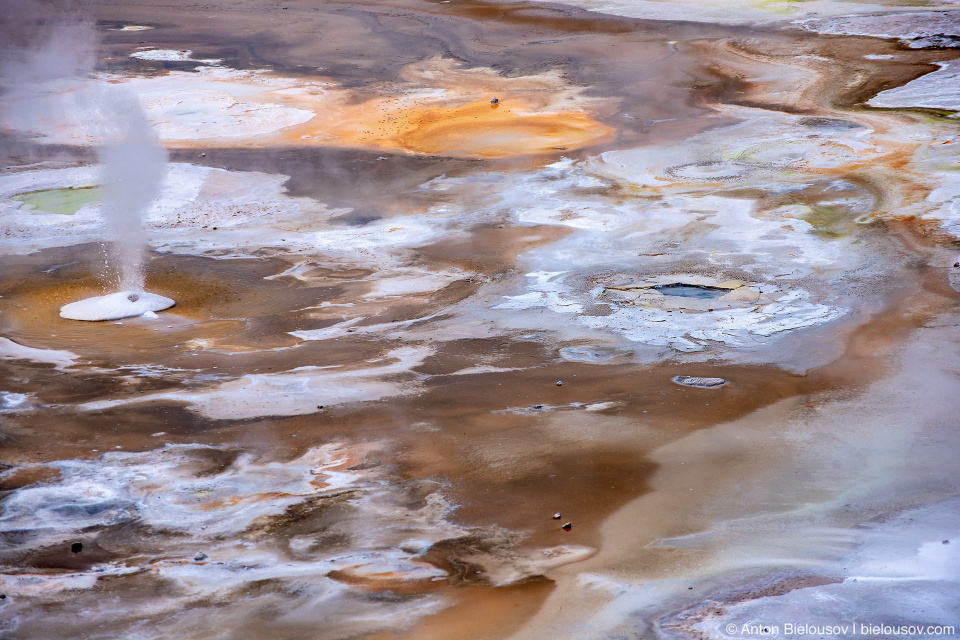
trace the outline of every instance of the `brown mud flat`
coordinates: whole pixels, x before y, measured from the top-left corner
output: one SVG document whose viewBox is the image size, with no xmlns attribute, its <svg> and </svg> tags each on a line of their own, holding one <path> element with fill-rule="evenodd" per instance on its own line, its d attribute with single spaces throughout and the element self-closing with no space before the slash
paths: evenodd
<svg viewBox="0 0 960 640">
<path fill-rule="evenodd" d="M 370 318 L 359 325 L 416 320 L 440 313 L 473 295 L 480 284 L 516 272 L 519 253 L 567 235 L 562 229 L 480 227 L 459 239 L 418 247 L 414 261 L 423 268 L 458 267 L 478 274 L 433 293 L 391 300 L 362 300 L 377 282 L 373 270 L 325 267 L 320 256 L 306 279 L 264 279 L 283 271 L 292 261 L 280 252 L 241 261 L 158 254 L 148 263 L 147 289 L 177 299 L 177 306 L 157 319 L 82 325 L 59 319 L 55 311 L 66 302 L 100 292 L 98 248 L 83 246 L 0 260 L 1 329 L 4 336 L 29 347 L 72 351 L 82 363 L 65 369 L 19 360 L 0 361 L 6 391 L 28 394 L 39 404 L 35 410 L 4 414 L 0 464 L 39 464 L 68 459 L 96 459 L 104 450 L 150 451 L 165 444 L 204 444 L 223 453 L 215 468 L 229 467 L 228 450 L 252 450 L 265 460 L 289 462 L 313 447 L 337 441 L 382 446 L 383 451 L 349 460 L 354 467 L 375 466 L 419 500 L 418 488 L 435 482 L 454 509 L 448 520 L 466 528 L 506 530 L 501 548 L 486 538 L 457 537 L 417 560 L 448 572 L 446 581 L 428 585 L 331 572 L 334 579 L 360 586 L 368 597 L 414 603 L 421 593 L 445 593 L 449 607 L 397 632 L 365 633 L 372 639 L 507 638 L 535 617 L 558 584 L 542 573 L 505 586 L 496 583 L 496 561 L 546 546 L 604 544 L 602 525 L 623 506 L 651 491 L 655 450 L 694 433 L 768 409 L 785 413 L 766 417 L 772 430 L 787 413 L 857 393 L 895 368 L 899 345 L 933 318 L 956 309 L 960 297 L 948 284 L 947 270 L 923 266 L 953 247 L 909 220 L 883 228 L 899 244 L 906 265 L 886 292 L 885 309 L 829 328 L 843 348 L 830 363 L 798 374 L 776 366 L 714 362 L 638 364 L 623 356 L 606 364 L 571 363 L 559 358 L 560 343 L 509 333 L 482 338 L 451 338 L 420 321 L 414 339 L 433 353 L 397 378 L 411 390 L 388 400 L 320 406 L 304 415 L 214 421 L 195 410 L 187 399 L 134 403 L 140 393 L 199 390 L 226 380 L 311 366 L 363 370 L 404 341 L 359 333 L 331 340 L 301 341 L 288 332 L 323 328 L 356 316 Z M 317 67 L 362 98 L 365 83 L 398 81 L 405 67 L 441 55 L 500 72 L 510 80 L 561 68 L 573 84 L 617 104 L 586 124 L 601 133 L 583 145 L 592 151 L 682 139 L 722 121 L 706 117 L 712 104 L 737 104 L 820 117 L 846 117 L 840 108 L 915 77 L 955 52 L 907 51 L 886 41 L 627 20 L 559 8 L 513 3 L 361 3 L 279 7 L 252 2 L 226 12 L 218 5 L 185 3 L 161 10 L 151 2 L 103 3 L 90 7 L 103 26 L 138 23 L 156 26 L 149 32 L 106 32 L 110 70 L 162 74 L 179 67 L 130 61 L 125 55 L 144 42 L 221 58 L 238 69 L 267 65 L 276 73 L 304 75 Z M 380 181 L 404 192 L 433 177 L 510 164 L 450 158 L 459 155 L 498 156 L 494 153 L 458 154 L 459 133 L 426 122 L 413 143 L 398 134 L 385 148 L 386 162 L 369 152 L 280 148 L 184 150 L 179 155 L 225 168 L 277 168 L 291 175 L 290 191 L 323 199 L 329 192 L 366 215 L 396 198 Z M 111 530 L 86 533 L 86 556 L 71 555 L 61 546 L 18 556 L 19 569 L 62 574 L 103 561 L 139 557 L 138 536 L 148 541 L 155 531 Z M 333 499 L 321 509 L 288 512 L 247 535 L 289 539 L 309 526 L 324 527 L 344 505 Z M 113 577 L 99 595 L 114 597 L 128 589 L 145 599 L 165 593 L 163 585 L 143 577 Z M 56 478 L 53 468 L 39 465 L 4 477 L 0 489 L 11 492 Z M 263 637 L 283 610 L 282 602 L 233 632 L 230 637 Z M 731 383 L 719 389 L 683 388 L 670 381 L 675 375 L 722 377 Z M 802 68 L 796 77 L 755 82 L 743 79 L 766 65 Z M 283 623 L 284 637 L 316 637 L 318 620 Z M 813 578 L 743 595 L 753 599 L 825 582 Z M 511 113 L 474 100 L 458 107 L 467 116 Z M 268 580 L 250 586 L 237 599 L 264 593 L 290 595 Z M 103 397 L 131 402 L 92 411 L 80 405 Z M 337 182 L 343 157 L 354 161 L 360 176 Z M 323 302 L 355 304 L 347 314 L 319 309 Z M 901 55 L 896 63 L 863 60 L 864 53 Z M 884 163 L 899 169 L 908 153 L 894 149 Z M 636 77 L 636 59 L 664 60 Z M 413 146 L 443 158 L 399 157 Z M 718 460 L 717 477 L 734 472 Z M 496 370 L 460 373 L 480 364 Z M 827 58 L 799 63 L 797 54 Z M 522 158 L 513 167 L 536 166 Z"/>
<path fill-rule="evenodd" d="M 800 375 L 768 367 L 723 364 L 593 365 L 558 362 L 554 350 L 542 344 L 505 337 L 445 342 L 415 372 L 425 377 L 417 394 L 380 402 L 324 408 L 311 415 L 241 421 L 209 421 L 173 405 L 137 406 L 100 411 L 77 411 L 68 397 L 62 397 L 58 408 L 5 417 L 4 462 L 17 464 L 97 456 L 91 450 L 149 451 L 161 443 L 209 443 L 217 447 L 250 446 L 271 459 L 289 460 L 312 446 L 340 439 L 389 443 L 378 459 L 392 459 L 385 468 L 401 481 L 445 480 L 444 496 L 458 507 L 450 521 L 468 527 L 497 527 L 523 535 L 510 545 L 513 554 L 553 545 L 600 545 L 600 527 L 619 507 L 650 490 L 647 482 L 657 467 L 647 457 L 654 450 L 698 430 L 743 417 L 787 399 L 813 404 L 853 392 L 883 375 L 900 342 L 916 327 L 955 306 L 959 295 L 944 285 L 945 270 L 926 270 L 886 310 L 850 331 L 845 352 L 829 365 Z M 408 630 L 369 638 L 457 638 L 465 632 L 480 638 L 507 637 L 529 620 L 554 589 L 552 582 L 538 577 L 503 587 L 489 582 L 486 541 L 461 539 L 423 556 L 423 560 L 460 576 L 449 585 L 431 587 L 446 596 L 451 607 Z M 84 538 L 89 552 L 81 559 L 58 550 L 21 556 L 17 562 L 38 571 L 75 571 L 99 562 L 124 558 L 98 549 L 98 534 L 108 548 L 117 549 L 113 534 L 107 531 Z M 732 383 L 719 389 L 692 389 L 670 382 L 675 374 L 724 377 Z M 456 372 L 477 361 L 514 371 L 460 375 Z M 404 596 L 403 587 L 381 582 L 369 587 L 395 598 L 418 598 L 423 590 Z M 55 386 L 68 389 L 91 374 L 68 370 L 58 374 Z M 249 264 L 218 263 L 228 281 L 240 282 Z M 282 368 L 289 368 L 318 352 L 302 352 L 296 359 L 282 355 Z M 270 327 L 247 335 L 262 348 Z M 22 391 L 50 392 L 41 374 L 33 379 L 45 389 L 24 385 Z M 11 370 L 30 375 L 36 367 L 10 361 Z M 11 489 L 48 478 L 12 478 Z M 285 627 L 292 638 L 308 632 L 309 625 Z M 174 259 L 179 273 L 187 272 L 193 258 Z M 54 439 L 49 435 L 52 416 L 62 425 Z M 194 370 L 207 372 L 216 366 L 207 362 Z M 51 337 L 43 346 L 66 346 Z M 280 528 L 275 535 L 286 536 L 297 530 Z M 572 531 L 562 531 L 560 523 L 573 522 Z M 174 373 L 167 385 L 183 384 Z M 107 326 L 83 325 L 97 332 Z"/>
<path fill-rule="evenodd" d="M 103 40 L 98 67 L 117 73 L 155 76 L 194 67 L 177 62 L 148 62 L 127 57 L 141 45 L 192 50 L 197 58 L 221 58 L 228 67 L 243 70 L 264 70 L 280 76 L 333 82 L 333 88 L 301 96 L 315 117 L 274 137 L 249 143 L 259 147 L 357 146 L 378 152 L 521 160 L 525 155 L 573 153 L 581 147 L 599 150 L 628 142 L 654 143 L 682 138 L 703 128 L 702 116 L 710 110 L 693 99 L 694 89 L 676 79 L 691 76 L 711 82 L 698 55 L 676 50 L 668 42 L 715 38 L 738 33 L 734 29 L 629 20 L 560 7 L 476 2 L 441 4 L 427 2 L 291 4 L 280 8 L 264 3 L 232 4 L 211 14 L 211 4 L 186 2 L 159 7 L 150 2 L 104 3 L 85 5 L 86 17 L 98 19 Z M 44 21 L 29 17 L 10 35 L 11 43 L 44 36 Z M 44 156 L 27 141 L 11 140 L 7 152 Z M 402 96 L 418 87 L 445 95 L 409 100 Z M 119 31 L 118 26 L 133 24 L 154 26 L 148 31 Z M 297 96 L 276 94 L 275 100 L 297 102 Z M 196 146 L 186 139 L 173 147 Z M 638 69 L 637 60 L 656 62 Z M 212 140 L 201 147 L 218 147 Z M 235 144 L 249 146 L 239 137 Z"/>
</svg>

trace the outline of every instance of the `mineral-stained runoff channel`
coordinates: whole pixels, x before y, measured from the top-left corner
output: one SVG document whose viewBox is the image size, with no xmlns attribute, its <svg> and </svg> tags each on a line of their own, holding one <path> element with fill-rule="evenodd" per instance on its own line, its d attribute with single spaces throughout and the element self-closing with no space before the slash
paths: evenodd
<svg viewBox="0 0 960 640">
<path fill-rule="evenodd" d="M 947 3 L 838 3 L 533 2 L 153 3 L 85 2 L 82 15 L 22 3 L 2 27 L 3 83 L 0 110 L 0 630 L 4 637 L 414 639 L 507 638 L 740 638 L 788 623 L 812 628 L 851 623 L 960 627 L 957 425 L 960 371 L 960 189 L 955 94 L 958 12 Z M 108 322 L 77 322 L 58 315 L 68 302 L 110 293 L 95 147 L 104 141 L 92 110 L 107 86 L 137 100 L 170 157 L 159 196 L 144 214 L 146 290 L 177 302 L 169 310 Z"/>
</svg>

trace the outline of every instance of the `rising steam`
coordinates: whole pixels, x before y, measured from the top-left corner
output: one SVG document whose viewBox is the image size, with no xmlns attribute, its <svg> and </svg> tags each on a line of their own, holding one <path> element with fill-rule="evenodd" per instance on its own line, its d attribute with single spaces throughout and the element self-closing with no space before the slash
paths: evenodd
<svg viewBox="0 0 960 640">
<path fill-rule="evenodd" d="M 40 4 L 28 2 L 18 6 L 3 1 L 11 19 L 0 32 L 6 38 L 1 47 L 0 82 L 4 95 L 4 121 L 21 131 L 37 131 L 43 128 L 67 126 L 81 119 L 89 144 L 96 146 L 101 165 L 106 198 L 103 206 L 105 238 L 111 245 L 108 279 L 118 291 L 133 295 L 106 296 L 66 306 L 60 315 L 80 319 L 108 319 L 133 315 L 170 306 L 173 302 L 165 298 L 148 305 L 149 309 L 137 310 L 152 299 L 162 297 L 144 293 L 143 258 L 146 242 L 141 218 L 158 194 L 168 155 L 153 136 L 137 97 L 119 87 L 89 81 L 96 60 L 97 36 L 93 24 L 76 18 L 55 17 Z M 103 300 L 115 298 L 123 307 L 124 301 L 140 303 L 130 308 L 90 309 L 87 303 L 104 305 Z M 82 305 L 83 309 L 71 315 L 64 314 L 64 310 Z"/>
<path fill-rule="evenodd" d="M 98 155 L 103 165 L 105 192 L 104 212 L 107 231 L 112 241 L 112 260 L 120 291 L 142 291 L 144 287 L 143 258 L 146 241 L 142 221 L 143 214 L 158 195 L 167 159 L 167 151 L 156 144 L 136 97 L 112 86 L 111 96 L 101 95 L 101 115 L 112 114 L 110 120 L 113 132 L 98 150 Z"/>
</svg>

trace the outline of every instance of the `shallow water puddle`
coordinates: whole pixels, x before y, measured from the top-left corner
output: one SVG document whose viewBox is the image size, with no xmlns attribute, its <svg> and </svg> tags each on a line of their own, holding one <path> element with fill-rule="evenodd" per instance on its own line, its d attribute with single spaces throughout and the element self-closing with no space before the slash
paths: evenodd
<svg viewBox="0 0 960 640">
<path fill-rule="evenodd" d="M 728 289 L 700 285 L 690 285 L 678 283 L 659 285 L 650 288 L 665 295 L 670 296 L 708 300 L 720 298 L 730 292 Z"/>
<path fill-rule="evenodd" d="M 42 212 L 63 215 L 74 215 L 79 209 L 102 200 L 101 187 L 92 186 L 86 187 L 72 187 L 60 189 L 49 189 L 14 195 L 10 199 L 24 203 L 20 206 L 21 210 Z"/>
</svg>

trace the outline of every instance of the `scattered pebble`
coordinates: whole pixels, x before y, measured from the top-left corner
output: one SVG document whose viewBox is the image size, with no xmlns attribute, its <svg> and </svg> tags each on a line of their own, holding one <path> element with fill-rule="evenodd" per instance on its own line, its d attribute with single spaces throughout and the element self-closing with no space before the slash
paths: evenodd
<svg viewBox="0 0 960 640">
<path fill-rule="evenodd" d="M 73 553 L 78 553 L 82 552 L 83 544 L 79 542 L 75 542 L 73 543 L 72 543 L 70 548 Z"/>
<path fill-rule="evenodd" d="M 942 544 L 948 544 L 951 542 L 947 539 L 946 539 L 942 541 Z"/>
<path fill-rule="evenodd" d="M 566 531 L 570 531 L 572 529 L 572 525 L 571 521 L 563 524 L 561 528 Z"/>
<path fill-rule="evenodd" d="M 729 382 L 722 378 L 687 376 L 679 375 L 671 378 L 671 381 L 680 385 L 701 388 L 715 388 L 725 385 Z"/>
<path fill-rule="evenodd" d="M 564 383 L 562 381 L 558 381 L 555 383 L 557 387 L 563 386 Z"/>
<path fill-rule="evenodd" d="M 555 520 L 559 520 L 562 516 L 563 515 L 559 512 L 558 512 L 553 515 L 553 519 Z"/>
<path fill-rule="evenodd" d="M 201 562 L 207 560 L 208 556 L 204 553 L 203 552 L 199 552 L 197 553 L 196 553 L 193 559 L 197 562 Z"/>
<path fill-rule="evenodd" d="M 495 97 L 491 99 L 490 102 L 491 105 L 495 105 L 499 104 L 499 99 Z"/>
</svg>

